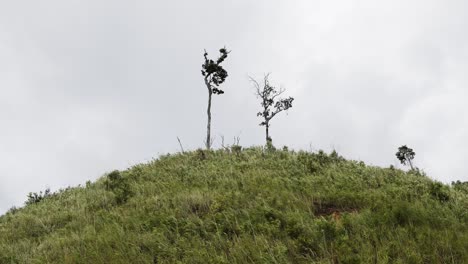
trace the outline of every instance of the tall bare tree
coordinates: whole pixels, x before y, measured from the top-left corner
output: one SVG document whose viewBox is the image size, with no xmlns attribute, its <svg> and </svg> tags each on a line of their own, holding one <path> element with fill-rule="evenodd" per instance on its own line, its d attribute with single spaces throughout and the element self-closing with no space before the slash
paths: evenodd
<svg viewBox="0 0 468 264">
<path fill-rule="evenodd" d="M 277 98 L 285 92 L 285 89 L 281 88 L 278 90 L 273 86 L 270 85 L 269 78 L 270 73 L 264 76 L 262 83 L 260 83 L 252 77 L 249 77 L 253 85 L 256 90 L 256 95 L 261 101 L 262 110 L 256 115 L 262 117 L 263 121 L 258 125 L 265 126 L 265 136 L 267 145 L 272 144 L 272 139 L 269 133 L 270 123 L 273 117 L 274 117 L 279 113 L 292 107 L 292 103 L 294 99 L 293 97 L 285 98 Z"/>
<path fill-rule="evenodd" d="M 207 149 L 211 148 L 212 141 L 211 136 L 211 102 L 213 94 L 218 95 L 225 93 L 218 86 L 224 82 L 228 75 L 227 71 L 220 65 L 227 57 L 229 53 L 225 48 L 219 49 L 220 55 L 216 61 L 212 60 L 208 58 L 208 54 L 205 49 L 204 56 L 204 63 L 202 66 L 202 74 L 204 77 L 205 84 L 208 90 L 208 100 L 207 115 L 208 119 L 207 124 L 207 135 L 205 144 Z"/>
</svg>

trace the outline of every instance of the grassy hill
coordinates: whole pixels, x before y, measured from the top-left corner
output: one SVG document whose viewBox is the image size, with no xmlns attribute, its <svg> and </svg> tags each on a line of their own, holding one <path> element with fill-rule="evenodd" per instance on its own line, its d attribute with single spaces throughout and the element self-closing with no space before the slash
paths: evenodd
<svg viewBox="0 0 468 264">
<path fill-rule="evenodd" d="M 416 171 L 408 173 L 397 169 L 367 166 L 362 162 L 348 161 L 336 154 L 297 152 L 282 150 L 265 152 L 260 148 L 249 148 L 244 150 L 197 151 L 181 154 L 163 156 L 147 164 L 138 165 L 124 171 L 115 171 L 86 186 L 66 189 L 41 199 L 32 199 L 26 207 L 12 210 L 0 218 L 0 263 L 422 263 L 468 263 L 468 189 L 465 185 L 449 186 L 436 182 Z"/>
</svg>

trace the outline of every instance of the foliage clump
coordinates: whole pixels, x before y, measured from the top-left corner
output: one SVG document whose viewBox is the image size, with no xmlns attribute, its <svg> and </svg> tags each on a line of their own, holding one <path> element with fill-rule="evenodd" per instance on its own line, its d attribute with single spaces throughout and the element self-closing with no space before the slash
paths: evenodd
<svg viewBox="0 0 468 264">
<path fill-rule="evenodd" d="M 456 181 L 451 183 L 451 184 L 453 187 L 455 189 L 459 191 L 466 192 L 464 193 L 468 194 L 468 181 L 462 182 L 459 180 Z"/>
<path fill-rule="evenodd" d="M 433 182 L 431 185 L 430 189 L 430 193 L 432 196 L 432 197 L 441 202 L 445 202 L 449 201 L 450 197 L 448 189 L 448 187 L 439 182 Z"/>
<path fill-rule="evenodd" d="M 129 183 L 128 178 L 123 177 L 119 171 L 115 170 L 108 174 L 105 182 L 106 190 L 111 191 L 115 194 L 115 197 L 117 204 L 121 204 L 127 202 L 128 200 L 132 195 L 131 187 Z"/>
<path fill-rule="evenodd" d="M 413 160 L 415 156 L 415 152 L 410 148 L 405 145 L 404 145 L 400 147 L 399 146 L 397 153 L 395 154 L 398 160 L 404 165 L 410 165 L 411 170 L 412 170 L 416 169 L 413 167 L 412 160 Z"/>
<path fill-rule="evenodd" d="M 208 54 L 205 49 L 204 56 L 205 61 L 202 66 L 202 70 L 201 72 L 204 77 L 207 87 L 210 92 L 214 94 L 224 94 L 223 90 L 219 88 L 219 85 L 223 83 L 227 79 L 228 75 L 227 71 L 221 65 L 228 56 L 229 52 L 225 48 L 219 49 L 220 55 L 216 61 L 208 58 Z"/>
<path fill-rule="evenodd" d="M 40 191 L 39 193 L 34 192 L 30 192 L 27 196 L 27 200 L 25 203 L 26 205 L 35 204 L 40 202 L 48 197 L 52 195 L 52 194 L 49 188 L 47 188 L 44 192 Z"/>
</svg>

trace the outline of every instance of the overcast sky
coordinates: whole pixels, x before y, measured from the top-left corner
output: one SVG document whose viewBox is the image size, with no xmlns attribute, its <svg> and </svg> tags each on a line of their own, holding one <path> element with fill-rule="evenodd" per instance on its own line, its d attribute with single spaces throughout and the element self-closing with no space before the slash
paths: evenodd
<svg viewBox="0 0 468 264">
<path fill-rule="evenodd" d="M 467 157 L 468 153 L 468 2 L 464 0 L 324 1 L 221 0 L 185 1 L 52 0 L 34 1 L 0 1 L 0 214 L 14 205 L 22 205 L 28 192 L 83 184 L 115 169 L 122 169 L 179 149 L 176 137 L 180 137 L 186 150 L 202 147 L 206 126 L 207 91 L 200 72 L 205 47 L 213 58 L 223 45 L 232 51 L 224 64 L 230 75 L 224 85 L 225 95 L 214 97 L 212 133 L 216 138 L 214 144 L 219 147 L 221 134 L 230 142 L 233 136 L 239 136 L 243 146 L 264 144 L 264 131 L 256 114 L 260 106 L 246 76 L 261 77 L 270 71 L 272 84 L 286 88 L 287 94 L 296 98 L 292 109 L 272 120 L 271 134 L 276 145 L 305 150 L 335 149 L 345 157 L 380 166 L 399 165 L 394 155 L 399 145 L 407 144 L 416 151 L 415 164 L 435 179 L 445 182 L 468 179 Z"/>
</svg>

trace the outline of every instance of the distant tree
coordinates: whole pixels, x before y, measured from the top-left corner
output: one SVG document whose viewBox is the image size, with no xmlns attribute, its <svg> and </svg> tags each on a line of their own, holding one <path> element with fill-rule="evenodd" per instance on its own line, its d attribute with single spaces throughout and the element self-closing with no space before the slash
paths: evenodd
<svg viewBox="0 0 468 264">
<path fill-rule="evenodd" d="M 263 83 L 261 84 L 252 77 L 249 78 L 253 84 L 256 91 L 256 95 L 261 101 L 262 110 L 256 114 L 264 120 L 258 125 L 265 126 L 265 132 L 266 144 L 270 147 L 272 144 L 272 139 L 269 133 L 270 123 L 273 117 L 274 117 L 279 113 L 292 107 L 292 103 L 294 99 L 291 97 L 283 99 L 277 97 L 285 92 L 285 89 L 281 88 L 278 90 L 274 87 L 270 85 L 269 80 L 269 73 L 263 77 Z"/>
<path fill-rule="evenodd" d="M 40 202 L 46 198 L 52 196 L 52 194 L 49 188 L 47 188 L 44 192 L 44 194 L 41 190 L 39 193 L 35 193 L 31 192 L 27 195 L 27 200 L 25 203 L 26 205 L 35 204 Z"/>
<path fill-rule="evenodd" d="M 458 179 L 455 183 L 453 180 L 451 184 L 454 189 L 464 192 L 467 194 L 468 194 L 468 181 L 462 182 L 459 180 Z"/>
<path fill-rule="evenodd" d="M 229 53 L 225 48 L 219 49 L 220 55 L 216 61 L 208 59 L 208 54 L 205 49 L 204 56 L 204 63 L 202 66 L 202 74 L 204 77 L 205 84 L 208 90 L 208 103 L 207 114 L 208 118 L 207 127 L 206 148 L 210 149 L 212 144 L 211 135 L 211 102 L 213 94 L 218 95 L 225 93 L 218 86 L 224 82 L 228 75 L 227 71 L 220 65 L 227 57 Z"/>
<path fill-rule="evenodd" d="M 413 150 L 405 145 L 404 145 L 400 147 L 399 146 L 396 156 L 403 165 L 405 165 L 409 164 L 412 170 L 414 170 L 414 169 L 412 162 L 413 158 L 414 160 L 415 153 Z"/>
<path fill-rule="evenodd" d="M 468 181 L 462 182 L 459 180 L 455 181 L 457 182 L 453 181 L 452 180 L 451 185 L 454 186 L 467 186 L 468 188 Z"/>
</svg>

